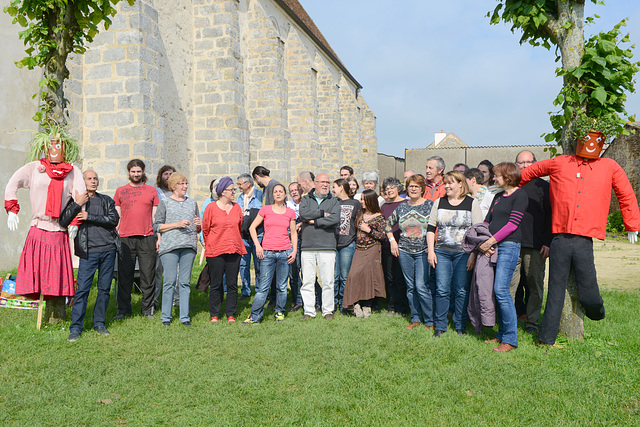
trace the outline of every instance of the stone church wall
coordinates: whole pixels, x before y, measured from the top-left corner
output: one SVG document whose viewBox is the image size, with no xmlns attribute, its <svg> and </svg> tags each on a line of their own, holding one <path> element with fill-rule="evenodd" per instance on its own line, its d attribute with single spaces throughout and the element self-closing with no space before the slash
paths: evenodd
<svg viewBox="0 0 640 427">
<path fill-rule="evenodd" d="M 102 179 L 107 193 L 126 182 L 126 162 L 135 156 L 146 161 L 150 180 L 161 165 L 167 163 L 186 173 L 191 183 L 190 194 L 207 195 L 211 178 L 250 172 L 256 165 L 264 165 L 272 171 L 272 177 L 285 182 L 292 181 L 301 170 L 325 171 L 334 176 L 343 164 L 352 164 L 358 173 L 377 169 L 375 117 L 359 92 L 358 83 L 346 77 L 339 67 L 275 0 L 209 0 L 168 2 L 157 0 L 138 0 L 133 7 L 121 2 L 113 27 L 97 36 L 85 55 L 74 58 L 69 88 L 73 88 L 72 123 L 77 125 L 83 145 L 83 168 L 95 168 Z"/>
<path fill-rule="evenodd" d="M 270 169 L 273 177 L 285 183 L 291 181 L 301 170 L 324 171 L 336 177 L 342 164 L 353 165 L 358 176 L 368 170 L 377 170 L 377 146 L 375 116 L 360 93 L 360 86 L 337 61 L 288 8 L 296 0 L 137 0 L 133 7 L 121 1 L 111 27 L 97 35 L 85 54 L 73 57 L 69 63 L 70 78 L 66 83 L 66 95 L 70 101 L 69 122 L 82 147 L 81 169 L 95 169 L 101 180 L 99 191 L 112 195 L 117 187 L 127 183 L 126 163 L 134 157 L 146 161 L 149 184 L 155 184 L 156 171 L 164 164 L 171 164 L 190 178 L 189 194 L 200 201 L 207 197 L 210 179 L 249 172 L 260 163 Z M 30 95 L 36 91 L 40 73 L 16 69 L 13 62 L 22 58 L 24 48 L 8 15 L 2 14 L 3 53 L 2 62 L 3 76 L 14 83 L 4 86 L 4 99 L 14 100 L 0 119 L 3 131 L 36 130 L 37 125 L 29 120 L 37 108 Z M 28 197 L 24 190 L 19 195 L 22 208 L 20 229 L 6 238 L 0 248 L 0 269 L 16 267 L 29 221 Z M 4 184 L 26 156 L 25 145 L 30 133 L 2 133 Z"/>
</svg>

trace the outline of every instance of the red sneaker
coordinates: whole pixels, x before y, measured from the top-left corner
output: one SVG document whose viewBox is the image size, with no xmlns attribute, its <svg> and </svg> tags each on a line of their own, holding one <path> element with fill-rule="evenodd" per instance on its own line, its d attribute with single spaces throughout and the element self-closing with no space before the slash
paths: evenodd
<svg viewBox="0 0 640 427">
<path fill-rule="evenodd" d="M 409 330 L 415 327 L 419 326 L 422 324 L 419 322 L 413 322 L 411 323 L 405 327 Z"/>
<path fill-rule="evenodd" d="M 227 320 L 227 323 L 232 324 L 232 323 L 236 323 L 236 321 L 235 317 L 231 316 L 229 316 Z"/>
<path fill-rule="evenodd" d="M 213 317 L 211 317 L 210 323 L 217 323 L 219 320 L 219 318 L 215 316 Z"/>
</svg>

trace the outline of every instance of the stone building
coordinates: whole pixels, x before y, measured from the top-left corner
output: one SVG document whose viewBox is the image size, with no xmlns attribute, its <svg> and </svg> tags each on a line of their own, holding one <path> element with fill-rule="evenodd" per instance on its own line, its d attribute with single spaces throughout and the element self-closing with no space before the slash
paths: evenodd
<svg viewBox="0 0 640 427">
<path fill-rule="evenodd" d="M 68 87 L 71 101 L 72 125 L 81 131 L 84 168 L 95 168 L 110 191 L 126 181 L 126 161 L 135 156 L 149 162 L 149 172 L 155 171 L 166 161 L 191 178 L 191 193 L 206 195 L 211 178 L 251 171 L 256 165 L 264 165 L 272 171 L 271 176 L 283 182 L 291 181 L 300 170 L 324 171 L 336 176 L 342 163 L 352 164 L 356 170 L 375 169 L 377 146 L 374 115 L 359 91 L 363 88 L 348 71 L 297 0 L 209 0 L 189 1 L 139 0 L 132 6 L 122 2 L 110 28 L 97 36 L 85 55 L 74 58 Z"/>
<path fill-rule="evenodd" d="M 111 27 L 97 35 L 85 54 L 73 57 L 69 66 L 71 76 L 66 85 L 66 94 L 70 102 L 70 124 L 82 145 L 82 169 L 95 168 L 101 179 L 100 191 L 110 194 L 127 181 L 126 164 L 133 157 L 145 160 L 150 181 L 162 164 L 172 164 L 189 178 L 191 195 L 203 201 L 212 178 L 249 172 L 257 165 L 264 165 L 272 171 L 271 176 L 284 183 L 291 181 L 301 170 L 324 171 L 336 177 L 342 164 L 351 164 L 359 176 L 365 171 L 377 169 L 377 146 L 375 116 L 360 93 L 362 87 L 350 73 L 297 0 L 137 0 L 133 6 L 121 1 Z M 16 69 L 13 62 L 24 56 L 24 48 L 8 15 L 2 14 L 3 53 L 2 61 L 3 79 L 15 82 L 1 89 L 7 111 L 0 119 L 4 132 L 37 127 L 29 119 L 37 109 L 29 96 L 36 91 L 40 73 Z M 29 223 L 27 197 L 22 195 L 21 228 L 0 244 L 0 269 L 15 267 Z M 6 153 L 2 175 L 4 184 L 26 156 L 24 145 L 31 135 L 25 133 L 1 135 Z"/>
</svg>

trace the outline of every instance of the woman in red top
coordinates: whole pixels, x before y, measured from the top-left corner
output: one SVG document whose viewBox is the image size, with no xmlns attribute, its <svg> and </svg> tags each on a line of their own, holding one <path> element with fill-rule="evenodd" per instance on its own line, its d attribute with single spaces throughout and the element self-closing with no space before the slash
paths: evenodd
<svg viewBox="0 0 640 427">
<path fill-rule="evenodd" d="M 226 273 L 227 296 L 226 313 L 228 323 L 235 323 L 235 318 L 237 307 L 237 281 L 241 257 L 246 251 L 241 236 L 243 213 L 239 205 L 233 202 L 235 191 L 233 180 L 229 177 L 224 177 L 218 181 L 216 188 L 218 200 L 209 204 L 205 210 L 202 221 L 202 228 L 205 245 L 205 252 L 211 280 L 209 292 L 209 309 L 212 323 L 218 323 L 220 315 L 222 295 L 221 289 L 223 277 Z"/>
</svg>

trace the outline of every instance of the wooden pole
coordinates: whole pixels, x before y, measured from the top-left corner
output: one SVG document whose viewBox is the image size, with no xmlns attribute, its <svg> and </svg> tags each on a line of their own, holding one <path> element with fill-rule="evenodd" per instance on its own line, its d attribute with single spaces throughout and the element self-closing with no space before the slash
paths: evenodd
<svg viewBox="0 0 640 427">
<path fill-rule="evenodd" d="M 37 324 L 37 330 L 39 330 L 41 329 L 43 310 L 43 304 L 44 298 L 43 300 L 44 295 L 42 294 L 40 294 L 38 309 Z"/>
</svg>

